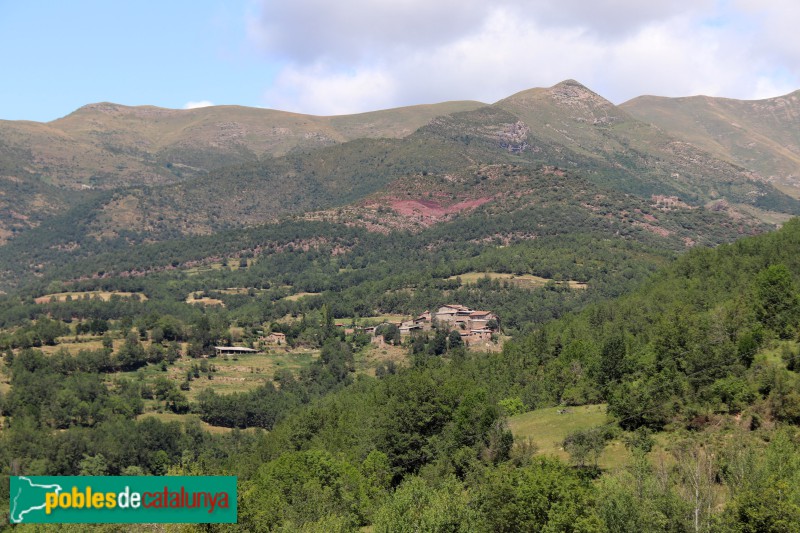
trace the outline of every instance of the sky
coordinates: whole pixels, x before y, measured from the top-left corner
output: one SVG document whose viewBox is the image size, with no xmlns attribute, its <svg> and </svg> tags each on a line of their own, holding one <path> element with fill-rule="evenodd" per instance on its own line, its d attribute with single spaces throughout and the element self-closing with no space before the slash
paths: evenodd
<svg viewBox="0 0 800 533">
<path fill-rule="evenodd" d="M 0 0 L 0 119 L 51 121 L 89 103 L 107 101 L 128 105 L 154 105 L 176 109 L 212 105 L 232 104 L 325 115 L 352 113 L 407 105 L 469 99 L 490 103 L 530 87 L 545 87 L 573 78 L 617 104 L 639 95 L 686 96 L 700 94 L 745 99 L 773 97 L 800 89 L 800 4 L 795 0 L 497 0 L 222 0 L 119 1 L 93 0 L 50 2 L 39 0 Z"/>
</svg>

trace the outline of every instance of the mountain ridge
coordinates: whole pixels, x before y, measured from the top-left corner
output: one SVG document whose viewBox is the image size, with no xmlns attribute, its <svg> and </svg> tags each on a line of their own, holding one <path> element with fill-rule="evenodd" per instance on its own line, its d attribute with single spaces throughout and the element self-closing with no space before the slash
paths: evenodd
<svg viewBox="0 0 800 533">
<path fill-rule="evenodd" d="M 757 171 L 783 191 L 797 198 L 800 190 L 800 118 L 800 90 L 776 97 L 756 100 L 741 100 L 703 96 L 673 98 L 650 96 L 641 96 L 620 104 L 622 108 L 640 120 L 653 124 L 669 134 L 695 144 L 721 158 Z"/>
<path fill-rule="evenodd" d="M 501 201 L 514 191 L 510 180 L 498 179 L 513 167 L 532 175 L 541 168 L 563 169 L 604 188 L 639 197 L 652 205 L 667 204 L 725 212 L 734 220 L 779 222 L 800 211 L 800 203 L 776 189 L 757 172 L 640 120 L 573 79 L 549 87 L 524 90 L 489 105 L 471 101 L 450 102 L 328 118 L 226 105 L 178 111 L 150 106 L 129 107 L 111 103 L 90 104 L 50 124 L 18 123 L 47 133 L 41 140 L 58 158 L 43 160 L 33 144 L 25 144 L 2 128 L 10 123 L 0 121 L 0 182 L 19 183 L 15 189 L 7 185 L 0 206 L 1 239 L 8 240 L 48 220 L 60 221 L 33 235 L 30 245 L 70 251 L 83 244 L 116 246 L 159 241 L 273 222 L 286 215 L 330 217 L 329 209 L 342 209 L 357 222 L 371 219 L 375 228 L 424 227 L 477 205 Z M 82 161 L 98 154 L 104 172 L 93 172 L 86 184 L 80 174 Z M 41 206 L 43 197 L 59 197 L 60 204 Z M 65 131 L 73 133 L 83 144 L 68 144 Z M 59 187 L 75 191 L 74 197 L 58 194 Z M 273 117 L 272 122 L 252 122 L 252 117 Z"/>
</svg>

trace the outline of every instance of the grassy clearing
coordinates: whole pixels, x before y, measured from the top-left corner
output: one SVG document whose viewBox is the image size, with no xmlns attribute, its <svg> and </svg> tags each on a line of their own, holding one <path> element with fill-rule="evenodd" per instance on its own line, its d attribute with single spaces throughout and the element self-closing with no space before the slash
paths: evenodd
<svg viewBox="0 0 800 533">
<path fill-rule="evenodd" d="M 517 275 L 508 273 L 486 272 L 468 272 L 466 273 L 449 277 L 450 280 L 459 279 L 463 285 L 476 283 L 480 280 L 487 278 L 494 280 L 506 280 L 522 288 L 536 288 L 544 286 L 549 282 L 553 282 L 560 285 L 567 285 L 572 289 L 587 289 L 586 283 L 569 280 L 558 281 L 533 275 Z"/>
<path fill-rule="evenodd" d="M 187 297 L 185 301 L 189 304 L 200 304 L 206 306 L 219 306 L 226 307 L 223 301 L 218 299 L 207 297 L 201 296 L 202 293 L 190 293 Z"/>
<path fill-rule="evenodd" d="M 81 335 L 76 343 L 75 337 L 60 338 L 58 344 L 54 346 L 43 346 L 39 348 L 44 354 L 51 355 L 63 349 L 70 353 L 71 355 L 75 355 L 82 350 L 88 350 L 92 351 L 102 349 L 102 338 L 97 336 L 85 337 Z M 115 339 L 115 348 L 124 342 L 120 339 Z"/>
<path fill-rule="evenodd" d="M 359 317 L 355 319 L 355 323 L 359 326 L 364 326 L 377 325 L 386 322 L 400 322 L 408 320 L 412 318 L 410 315 L 382 314 L 368 317 Z M 353 318 L 346 318 L 344 319 L 339 319 L 335 320 L 335 324 L 349 327 L 353 322 Z"/>
<path fill-rule="evenodd" d="M 183 270 L 188 275 L 195 275 L 200 273 L 226 269 L 233 271 L 240 269 L 239 260 L 234 258 L 227 261 L 227 265 L 224 265 L 220 262 L 209 263 L 201 266 L 193 267 Z M 255 260 L 251 258 L 247 260 L 247 267 L 251 266 Z"/>
<path fill-rule="evenodd" d="M 787 354 L 796 353 L 798 347 L 798 343 L 789 339 L 788 341 L 773 341 L 772 345 L 762 349 L 756 354 L 755 359 L 756 362 L 764 362 L 782 365 L 786 364 L 782 355 L 785 351 Z"/>
<path fill-rule="evenodd" d="M 195 401 L 200 392 L 209 388 L 220 394 L 250 391 L 271 380 L 279 369 L 287 369 L 294 373 L 307 366 L 320 355 L 318 351 L 310 350 L 301 350 L 289 351 L 277 349 L 261 354 L 249 354 L 239 356 L 235 359 L 231 357 L 213 357 L 205 360 L 210 367 L 214 367 L 217 371 L 206 374 L 201 372 L 200 377 L 190 381 L 190 390 L 184 392 L 190 401 Z M 159 365 L 149 365 L 135 372 L 120 372 L 110 376 L 112 380 L 116 377 L 125 377 L 129 379 L 142 379 L 151 383 L 159 376 L 165 376 L 177 384 L 182 383 L 194 365 L 200 366 L 202 360 L 183 356 L 167 368 L 167 372 L 161 370 Z M 212 379 L 208 379 L 208 375 L 212 375 Z"/>
<path fill-rule="evenodd" d="M 230 433 L 234 429 L 224 427 L 214 426 L 200 420 L 196 415 L 190 414 L 179 414 L 168 412 L 159 413 L 157 412 L 146 412 L 136 418 L 138 421 L 149 417 L 158 419 L 163 422 L 176 422 L 185 423 L 191 421 L 196 421 L 205 430 L 213 434 L 223 434 Z M 242 431 L 254 432 L 265 431 L 258 428 L 249 428 Z"/>
<path fill-rule="evenodd" d="M 36 298 L 35 301 L 38 304 L 43 304 L 54 300 L 61 302 L 69 300 L 90 299 L 100 299 L 104 301 L 109 301 L 114 296 L 125 298 L 137 297 L 141 300 L 148 300 L 147 296 L 142 293 L 138 292 L 106 291 L 84 291 L 82 292 L 65 292 L 48 294 Z"/>
<path fill-rule="evenodd" d="M 375 371 L 378 366 L 393 361 L 397 367 L 407 366 L 408 358 L 408 349 L 400 346 L 395 346 L 387 345 L 380 347 L 375 345 L 371 345 L 358 352 L 354 355 L 356 374 L 366 374 L 371 376 L 375 376 Z"/>
<path fill-rule="evenodd" d="M 582 429 L 587 429 L 605 424 L 607 420 L 605 404 L 568 407 L 569 412 L 562 414 L 557 413 L 562 407 L 543 408 L 509 418 L 509 426 L 516 440 L 529 438 L 536 444 L 539 454 L 554 455 L 568 462 L 569 454 L 560 446 L 564 439 L 571 432 Z M 610 441 L 599 460 L 599 467 L 608 469 L 617 468 L 625 463 L 631 455 L 620 440 Z"/>
<path fill-rule="evenodd" d="M 322 294 L 320 293 L 304 292 L 300 292 L 283 298 L 285 300 L 292 301 L 296 301 L 302 298 L 310 296 L 316 296 Z"/>
<path fill-rule="evenodd" d="M 58 344 L 51 346 L 44 345 L 39 348 L 45 355 L 51 355 L 62 349 L 74 355 L 83 350 L 98 350 L 102 349 L 102 336 L 92 335 L 82 335 L 76 336 L 72 335 L 57 338 Z M 124 338 L 113 338 L 113 348 L 116 352 L 125 342 Z M 149 345 L 150 341 L 146 340 L 141 342 L 146 349 Z"/>
<path fill-rule="evenodd" d="M 223 294 L 236 295 L 244 295 L 249 294 L 252 290 L 257 294 L 265 291 L 265 289 L 261 289 L 246 287 L 231 287 L 229 288 L 215 290 L 218 292 Z"/>
</svg>

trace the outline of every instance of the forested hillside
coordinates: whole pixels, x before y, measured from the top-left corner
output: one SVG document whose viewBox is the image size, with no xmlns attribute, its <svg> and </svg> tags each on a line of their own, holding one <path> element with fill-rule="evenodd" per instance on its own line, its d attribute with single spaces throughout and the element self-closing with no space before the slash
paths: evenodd
<svg viewBox="0 0 800 533">
<path fill-rule="evenodd" d="M 238 475 L 240 531 L 795 531 L 800 525 L 800 276 L 800 202 L 714 143 L 691 142 L 642 121 L 571 79 L 549 88 L 524 91 L 491 105 L 461 102 L 340 117 L 310 117 L 273 111 L 219 108 L 187 112 L 99 104 L 47 125 L 23 122 L 0 125 L 0 337 L 0 504 L 7 505 L 9 475 Z"/>
<path fill-rule="evenodd" d="M 205 342 L 230 333 L 227 307 L 180 315 L 178 302 L 170 304 L 148 289 L 148 299 L 117 296 L 105 303 L 91 297 L 48 303 L 40 309 L 51 316 L 9 330 L 2 369 L 9 383 L 0 391 L 4 428 L 0 434 L 0 452 L 6 473 L 238 474 L 241 530 L 353 530 L 369 525 L 379 532 L 406 529 L 473 531 L 545 530 L 550 531 L 746 531 L 793 530 L 800 522 L 797 457 L 800 387 L 798 375 L 800 304 L 800 223 L 793 220 L 780 231 L 682 255 L 625 297 L 591 303 L 583 311 L 541 324 L 494 353 L 466 350 L 450 339 L 423 338 L 409 343 L 406 363 L 381 366 L 374 374 L 358 371 L 363 340 L 335 328 L 328 302 L 303 318 L 306 334 L 285 328 L 288 338 L 321 346 L 320 358 L 298 371 L 279 370 L 272 380 L 246 393 L 192 392 L 225 361 L 201 358 L 180 388 L 159 374 L 183 363 L 178 343 L 189 341 L 189 353 L 203 353 Z M 607 404 L 608 420 L 570 432 L 561 444 L 571 462 L 537 454 L 536 435 L 511 434 L 507 424 L 528 411 L 559 405 L 566 424 L 575 406 Z M 235 431 L 221 435 L 210 433 L 197 422 L 166 422 L 142 414 L 151 402 L 176 416 L 189 412 L 214 425 L 270 428 L 269 433 Z M 97 330 L 109 348 L 43 354 L 46 345 Z M 295 259 L 314 263 L 325 256 L 302 251 Z M 164 279 L 162 292 L 178 288 Z M 103 310 L 119 317 L 89 316 Z M 246 276 L 246 266 L 227 275 Z"/>
</svg>

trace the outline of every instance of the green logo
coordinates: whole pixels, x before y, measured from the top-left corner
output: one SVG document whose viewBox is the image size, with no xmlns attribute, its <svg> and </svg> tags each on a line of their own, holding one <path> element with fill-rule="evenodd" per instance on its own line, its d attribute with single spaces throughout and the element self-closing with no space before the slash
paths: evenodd
<svg viewBox="0 0 800 533">
<path fill-rule="evenodd" d="M 232 476 L 167 476 L 163 477 L 113 476 L 19 476 L 10 478 L 10 523 L 235 523 L 237 519 L 237 478 Z"/>
</svg>

